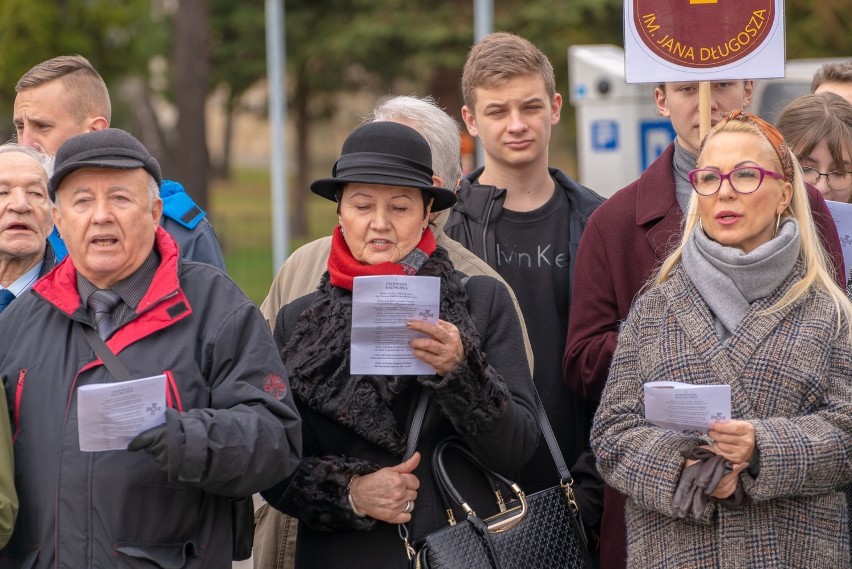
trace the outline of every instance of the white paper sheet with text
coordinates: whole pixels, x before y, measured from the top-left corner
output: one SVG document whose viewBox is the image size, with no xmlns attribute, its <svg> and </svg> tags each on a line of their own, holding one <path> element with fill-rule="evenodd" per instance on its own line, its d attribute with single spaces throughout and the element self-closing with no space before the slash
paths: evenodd
<svg viewBox="0 0 852 569">
<path fill-rule="evenodd" d="M 731 420 L 731 398 L 729 385 L 697 385 L 668 381 L 657 381 L 644 383 L 645 411 L 645 418 L 656 425 L 667 429 L 678 430 L 695 430 L 707 432 L 711 423 Z"/>
<path fill-rule="evenodd" d="M 353 294 L 350 373 L 354 375 L 430 375 L 436 373 L 432 367 L 414 357 L 408 341 L 421 335 L 407 328 L 406 323 L 412 320 L 419 320 L 437 324 L 440 304 L 440 279 L 436 277 L 390 275 L 355 277 L 353 288 Z"/>
<path fill-rule="evenodd" d="M 165 423 L 165 374 L 151 377 L 121 382 L 79 386 L 77 390 L 77 402 L 79 441 L 81 451 L 90 452 L 126 449 L 129 442 L 138 434 L 147 429 Z"/>
<path fill-rule="evenodd" d="M 852 236 L 852 204 L 827 200 L 825 201 L 831 213 L 836 225 L 841 245 L 845 265 L 847 273 L 852 267 Z"/>
</svg>

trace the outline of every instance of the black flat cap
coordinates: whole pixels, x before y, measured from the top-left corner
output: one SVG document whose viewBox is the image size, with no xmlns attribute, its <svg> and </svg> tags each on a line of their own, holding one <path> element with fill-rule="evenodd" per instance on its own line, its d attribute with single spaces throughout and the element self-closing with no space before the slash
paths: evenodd
<svg viewBox="0 0 852 569">
<path fill-rule="evenodd" d="M 400 123 L 381 121 L 364 124 L 351 133 L 344 142 L 341 154 L 332 171 L 333 177 L 314 181 L 310 186 L 311 192 L 336 202 L 336 193 L 347 184 L 352 182 L 418 188 L 430 194 L 434 199 L 431 211 L 435 212 L 450 208 L 456 201 L 456 194 L 451 190 L 433 185 L 432 179 L 433 171 L 431 150 L 425 138 L 415 130 Z"/>
<path fill-rule="evenodd" d="M 55 201 L 56 192 L 63 179 L 72 172 L 80 168 L 106 168 L 126 170 L 144 168 L 161 186 L 162 176 L 159 164 L 142 143 L 122 129 L 109 128 L 75 136 L 64 142 L 58 150 L 55 158 L 54 173 L 49 182 L 49 197 Z"/>
</svg>

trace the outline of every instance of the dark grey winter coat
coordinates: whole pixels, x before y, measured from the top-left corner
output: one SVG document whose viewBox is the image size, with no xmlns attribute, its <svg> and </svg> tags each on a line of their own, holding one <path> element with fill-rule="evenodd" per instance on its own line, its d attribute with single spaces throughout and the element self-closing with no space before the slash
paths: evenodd
<svg viewBox="0 0 852 569">
<path fill-rule="evenodd" d="M 301 437 L 299 420 L 273 340 L 258 309 L 224 273 L 207 265 L 180 260 L 176 242 L 164 229 L 158 228 L 156 246 L 162 260 L 133 320 L 119 327 L 107 343 L 135 378 L 167 373 L 167 402 L 179 410 L 184 437 L 170 441 L 169 474 L 162 472 L 149 454 L 129 451 L 81 452 L 78 441 L 77 386 L 115 381 L 88 345 L 81 327 L 92 325 L 76 291 L 76 270 L 68 258 L 37 283 L 31 292 L 12 303 L 0 319 L 0 367 L 13 423 L 16 481 L 21 507 L 11 542 L 0 554 L 0 567 L 13 569 L 50 568 L 70 569 L 126 567 L 206 569 L 231 567 L 232 545 L 231 509 L 228 497 L 250 495 L 289 475 L 299 460 Z"/>
</svg>

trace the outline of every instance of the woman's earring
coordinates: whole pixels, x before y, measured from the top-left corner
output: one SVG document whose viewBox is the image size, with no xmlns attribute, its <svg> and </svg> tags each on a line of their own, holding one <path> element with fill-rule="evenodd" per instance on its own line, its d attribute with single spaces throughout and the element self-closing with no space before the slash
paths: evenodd
<svg viewBox="0 0 852 569">
<path fill-rule="evenodd" d="M 774 236 L 777 236 L 778 230 L 780 226 L 780 222 L 781 214 L 780 212 L 777 217 L 776 226 Z"/>
</svg>

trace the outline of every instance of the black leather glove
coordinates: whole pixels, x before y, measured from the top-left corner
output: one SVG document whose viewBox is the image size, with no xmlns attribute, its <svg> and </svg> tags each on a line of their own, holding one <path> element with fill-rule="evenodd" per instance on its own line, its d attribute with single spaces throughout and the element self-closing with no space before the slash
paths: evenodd
<svg viewBox="0 0 852 569">
<path fill-rule="evenodd" d="M 127 447 L 127 451 L 136 452 L 142 450 L 153 457 L 162 471 L 168 474 L 170 479 L 176 479 L 183 453 L 183 443 L 184 435 L 180 420 L 180 414 L 176 409 L 166 408 L 166 423 L 144 431 L 131 440 Z"/>
</svg>

